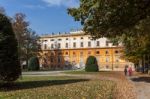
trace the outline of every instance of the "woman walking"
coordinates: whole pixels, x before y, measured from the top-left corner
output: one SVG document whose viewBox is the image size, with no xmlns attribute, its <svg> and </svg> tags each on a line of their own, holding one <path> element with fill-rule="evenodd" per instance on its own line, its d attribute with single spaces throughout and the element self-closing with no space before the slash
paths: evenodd
<svg viewBox="0 0 150 99">
<path fill-rule="evenodd" d="M 132 76 L 132 71 L 133 73 L 132 68 L 133 67 L 129 67 L 128 73 L 129 71 L 129 76 Z"/>
</svg>

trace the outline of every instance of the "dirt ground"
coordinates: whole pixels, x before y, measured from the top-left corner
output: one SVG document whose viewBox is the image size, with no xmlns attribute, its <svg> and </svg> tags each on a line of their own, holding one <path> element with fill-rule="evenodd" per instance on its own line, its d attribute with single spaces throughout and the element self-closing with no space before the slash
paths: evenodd
<svg viewBox="0 0 150 99">
<path fill-rule="evenodd" d="M 135 84 L 135 88 L 137 95 L 137 99 L 150 99 L 150 75 L 136 73 L 136 74 L 131 77 L 128 77 L 128 78 L 132 83 L 133 81 L 134 86 Z"/>
</svg>

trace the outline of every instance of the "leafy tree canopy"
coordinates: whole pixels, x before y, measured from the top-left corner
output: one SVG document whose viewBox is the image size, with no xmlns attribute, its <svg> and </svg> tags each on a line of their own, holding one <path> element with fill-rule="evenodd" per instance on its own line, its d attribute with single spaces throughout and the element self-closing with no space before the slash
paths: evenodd
<svg viewBox="0 0 150 99">
<path fill-rule="evenodd" d="M 16 13 L 14 18 L 12 19 L 12 23 L 13 29 L 15 33 L 16 37 L 18 41 L 18 46 L 19 44 L 18 48 L 19 52 L 19 56 L 21 64 L 22 64 L 25 60 L 27 65 L 28 63 L 28 59 L 31 57 L 36 55 L 39 49 L 39 45 L 37 41 L 38 41 L 39 38 L 35 31 L 34 31 L 30 28 L 29 27 L 29 23 L 30 22 L 26 21 L 26 15 L 22 13 Z"/>
<path fill-rule="evenodd" d="M 149 55 L 150 53 L 150 26 L 150 0 L 80 0 L 80 7 L 78 8 L 70 8 L 68 9 L 68 13 L 72 16 L 73 16 L 76 21 L 80 21 L 83 26 L 83 30 L 88 34 L 89 34 L 94 38 L 106 37 L 109 38 L 116 43 L 118 43 L 115 41 L 121 41 L 125 48 L 125 54 L 129 59 L 133 59 L 133 60 L 137 59 L 141 59 L 145 54 Z"/>
<path fill-rule="evenodd" d="M 108 37 L 120 36 L 121 34 L 127 32 L 125 33 L 131 34 L 126 30 L 130 30 L 134 28 L 135 26 L 140 24 L 141 20 L 143 20 L 149 18 L 150 14 L 150 0 L 80 0 L 80 7 L 78 8 L 72 8 L 68 9 L 68 13 L 72 16 L 73 16 L 76 21 L 81 21 L 81 25 L 82 23 L 84 26 L 84 31 L 89 34 L 96 38 L 103 37 L 103 36 Z"/>
</svg>

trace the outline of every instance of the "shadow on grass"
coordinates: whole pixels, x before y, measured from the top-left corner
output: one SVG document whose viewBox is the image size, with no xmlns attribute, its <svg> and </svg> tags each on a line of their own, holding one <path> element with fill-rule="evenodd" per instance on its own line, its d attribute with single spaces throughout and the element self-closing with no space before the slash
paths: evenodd
<svg viewBox="0 0 150 99">
<path fill-rule="evenodd" d="M 0 86 L 0 91 L 12 91 L 25 89 L 29 89 L 41 87 L 45 87 L 50 86 L 59 85 L 68 84 L 80 82 L 89 81 L 89 79 L 70 79 L 68 80 L 47 80 L 35 81 L 31 81 L 17 82 L 10 84 L 6 84 L 2 86 Z"/>
<path fill-rule="evenodd" d="M 132 78 L 131 80 L 135 82 L 145 82 L 150 83 L 150 77 L 139 77 L 137 78 Z"/>
</svg>

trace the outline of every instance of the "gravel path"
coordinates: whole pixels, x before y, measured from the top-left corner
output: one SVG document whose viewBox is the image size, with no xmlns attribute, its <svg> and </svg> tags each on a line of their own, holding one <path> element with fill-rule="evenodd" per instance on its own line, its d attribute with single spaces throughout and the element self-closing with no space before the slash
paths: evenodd
<svg viewBox="0 0 150 99">
<path fill-rule="evenodd" d="M 150 76 L 146 75 L 142 76 L 144 75 L 140 76 L 136 76 L 130 77 L 128 78 L 132 81 L 136 88 L 137 95 L 137 99 L 150 99 Z"/>
</svg>

